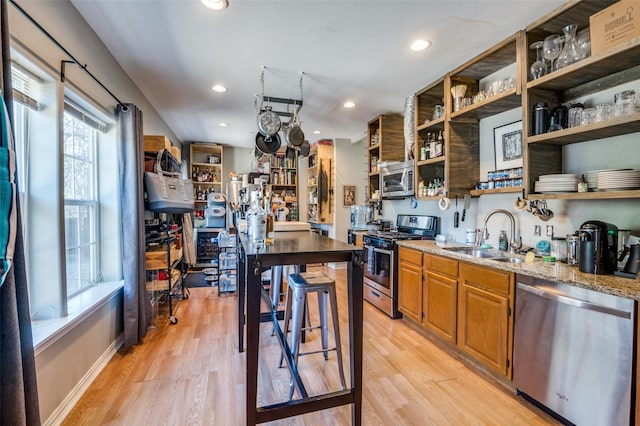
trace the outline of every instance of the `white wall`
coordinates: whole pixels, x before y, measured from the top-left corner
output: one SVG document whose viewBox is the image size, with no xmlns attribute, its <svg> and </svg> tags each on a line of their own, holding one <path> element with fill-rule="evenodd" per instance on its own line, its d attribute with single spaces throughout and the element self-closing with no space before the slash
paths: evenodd
<svg viewBox="0 0 640 426">
<path fill-rule="evenodd" d="M 365 195 L 365 186 L 367 183 L 367 144 L 362 140 L 352 144 L 350 140 L 337 138 L 334 140 L 335 170 L 335 186 L 334 184 L 335 198 L 334 233 L 333 238 L 347 243 L 347 235 L 350 223 L 350 206 L 344 206 L 343 189 L 344 185 L 351 185 L 356 186 L 356 204 L 363 204 Z"/>
<path fill-rule="evenodd" d="M 118 336 L 122 334 L 122 292 L 119 291 L 99 309 L 88 316 L 79 326 L 72 328 L 55 343 L 38 352 L 36 356 L 36 361 L 41 417 L 44 421 L 59 413 L 54 412 L 84 379 L 92 374 L 96 364 L 104 355 L 112 352 Z M 144 134 L 164 134 L 177 144 L 181 143 L 133 83 L 68 0 L 19 2 L 22 7 L 83 64 L 87 64 L 89 70 L 123 102 L 136 104 L 143 112 Z M 59 81 L 60 61 L 70 59 L 10 4 L 8 8 L 9 26 L 13 48 L 31 62 L 51 75 L 61 91 L 63 85 Z M 76 65 L 66 65 L 66 85 L 74 91 L 82 95 L 97 108 L 112 116 L 117 101 L 110 96 Z"/>
</svg>

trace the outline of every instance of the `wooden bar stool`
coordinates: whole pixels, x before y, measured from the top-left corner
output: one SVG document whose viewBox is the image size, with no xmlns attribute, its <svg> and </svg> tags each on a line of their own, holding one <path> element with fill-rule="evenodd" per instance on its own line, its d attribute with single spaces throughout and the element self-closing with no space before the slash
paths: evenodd
<svg viewBox="0 0 640 426">
<path fill-rule="evenodd" d="M 284 318 L 284 329 L 285 337 L 291 319 L 291 349 L 294 362 L 297 366 L 298 356 L 307 355 L 322 352 L 327 361 L 329 351 L 336 351 L 340 379 L 343 389 L 347 389 L 344 373 L 340 338 L 335 281 L 321 272 L 291 273 L 288 278 L 288 287 Z M 301 331 L 309 329 L 303 327 L 303 319 L 308 293 L 317 293 L 320 322 L 319 326 L 310 328 L 321 328 L 322 350 L 310 352 L 300 353 Z M 331 306 L 335 347 L 328 348 L 328 321 L 327 300 Z M 289 391 L 289 400 L 292 399 L 294 390 L 293 381 L 291 379 Z M 284 355 L 280 356 L 280 367 L 282 364 Z"/>
</svg>

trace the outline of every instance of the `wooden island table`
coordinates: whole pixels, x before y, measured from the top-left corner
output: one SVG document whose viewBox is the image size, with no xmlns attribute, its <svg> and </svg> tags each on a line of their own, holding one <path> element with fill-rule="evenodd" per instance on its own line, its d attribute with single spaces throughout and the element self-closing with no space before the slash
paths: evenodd
<svg viewBox="0 0 640 426">
<path fill-rule="evenodd" d="M 245 320 L 245 290 L 246 299 L 246 425 L 253 425 L 347 404 L 352 404 L 352 425 L 361 425 L 362 393 L 363 305 L 362 252 L 360 248 L 308 231 L 297 231 L 293 232 L 278 232 L 273 243 L 266 245 L 257 245 L 250 242 L 245 233 L 238 233 L 238 308 L 239 350 L 243 351 L 243 343 Z M 262 285 L 261 273 L 269 267 L 277 265 L 303 265 L 330 262 L 347 262 L 348 272 L 349 344 L 350 388 L 318 395 L 309 396 L 299 375 L 282 329 L 277 320 L 282 317 L 282 312 L 272 308 L 269 312 L 261 312 L 261 299 L 265 300 L 267 306 L 271 306 L 270 300 Z M 273 321 L 276 334 L 285 354 L 284 359 L 292 375 L 295 389 L 302 398 L 262 407 L 257 407 L 258 362 L 260 322 Z"/>
</svg>

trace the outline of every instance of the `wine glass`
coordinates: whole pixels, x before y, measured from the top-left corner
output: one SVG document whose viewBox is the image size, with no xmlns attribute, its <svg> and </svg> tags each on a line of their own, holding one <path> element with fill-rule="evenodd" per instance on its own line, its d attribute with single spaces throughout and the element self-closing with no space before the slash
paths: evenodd
<svg viewBox="0 0 640 426">
<path fill-rule="evenodd" d="M 542 48 L 545 42 L 541 41 L 537 41 L 530 45 L 530 49 L 536 49 L 536 61 L 531 65 L 530 70 L 530 74 L 532 81 L 543 76 L 547 73 L 547 66 L 542 57 Z"/>
<path fill-rule="evenodd" d="M 553 34 L 548 36 L 544 39 L 543 46 L 543 55 L 545 59 L 549 60 L 551 65 L 550 67 L 551 71 L 557 70 L 554 66 L 554 61 L 560 54 L 562 46 L 560 40 L 561 35 Z"/>
</svg>

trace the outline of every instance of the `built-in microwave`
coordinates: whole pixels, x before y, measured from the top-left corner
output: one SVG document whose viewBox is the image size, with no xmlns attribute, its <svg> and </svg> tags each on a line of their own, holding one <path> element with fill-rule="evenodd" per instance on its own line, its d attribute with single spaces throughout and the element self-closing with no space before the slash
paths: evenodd
<svg viewBox="0 0 640 426">
<path fill-rule="evenodd" d="M 414 159 L 402 162 L 393 162 L 379 163 L 381 180 L 380 182 L 381 188 L 381 196 L 383 199 L 396 198 L 401 198 L 414 195 L 414 180 L 413 176 L 414 170 Z"/>
</svg>

